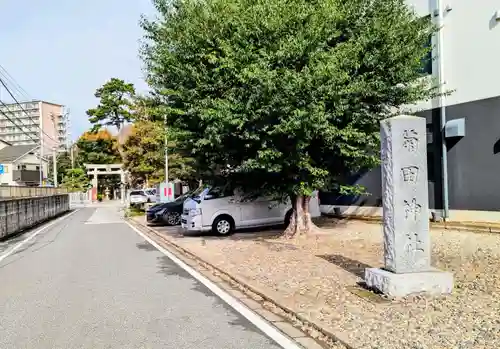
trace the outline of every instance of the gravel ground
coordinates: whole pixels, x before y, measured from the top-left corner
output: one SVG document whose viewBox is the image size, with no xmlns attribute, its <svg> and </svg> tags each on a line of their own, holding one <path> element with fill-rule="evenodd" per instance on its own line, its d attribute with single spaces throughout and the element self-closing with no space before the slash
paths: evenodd
<svg viewBox="0 0 500 349">
<path fill-rule="evenodd" d="M 231 237 L 186 237 L 162 228 L 158 228 L 180 245 L 226 271 L 241 278 L 265 291 L 271 297 L 342 337 L 354 346 L 365 349 L 438 349 L 442 348 L 465 349 L 500 349 L 500 235 L 452 231 L 432 230 L 433 265 L 441 269 L 452 271 L 455 276 L 455 289 L 452 295 L 432 298 L 420 294 L 400 300 L 390 301 L 365 291 L 356 286 L 362 279 L 365 267 L 379 267 L 383 265 L 382 234 L 380 225 L 355 221 L 330 223 L 323 229 L 325 234 L 286 242 L 273 234 L 277 231 L 239 233 Z"/>
</svg>

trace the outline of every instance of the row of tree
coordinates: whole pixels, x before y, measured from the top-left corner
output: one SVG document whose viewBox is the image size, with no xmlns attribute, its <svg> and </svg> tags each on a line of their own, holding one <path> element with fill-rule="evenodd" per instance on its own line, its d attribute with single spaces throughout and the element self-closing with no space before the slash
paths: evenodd
<svg viewBox="0 0 500 349">
<path fill-rule="evenodd" d="M 152 98 L 136 94 L 133 85 L 117 78 L 113 78 L 96 90 L 95 97 L 99 99 L 99 104 L 94 108 L 87 111 L 91 125 L 90 130 L 81 135 L 70 151 L 58 155 L 58 181 L 63 186 L 75 191 L 82 191 L 91 186 L 86 174 L 85 164 L 112 164 L 123 163 L 129 174 L 133 186 L 146 184 L 151 185 L 164 181 L 165 155 L 165 140 L 168 139 L 170 179 L 180 179 L 191 183 L 197 180 L 191 158 L 176 148 L 176 136 L 174 130 L 166 128 L 160 106 Z M 99 188 L 117 188 L 120 184 L 120 178 L 116 177 L 100 177 Z M 131 127 L 129 132 L 124 132 L 121 137 L 119 131 L 124 131 L 124 127 Z M 112 135 L 109 128 L 113 128 L 118 132 L 117 136 Z"/>
</svg>

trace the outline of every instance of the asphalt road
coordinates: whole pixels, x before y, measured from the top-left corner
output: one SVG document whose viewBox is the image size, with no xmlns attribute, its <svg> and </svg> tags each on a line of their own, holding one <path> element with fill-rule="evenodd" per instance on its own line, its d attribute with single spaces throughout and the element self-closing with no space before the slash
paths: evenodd
<svg viewBox="0 0 500 349">
<path fill-rule="evenodd" d="M 89 208 L 81 210 L 45 230 L 8 257 L 1 259 L 14 246 L 25 239 L 30 233 L 0 244 L 0 349 L 34 348 L 39 349 L 107 348 L 237 349 L 275 349 L 280 348 L 248 321 L 226 305 L 207 289 L 143 239 L 122 221 L 114 208 Z"/>
</svg>

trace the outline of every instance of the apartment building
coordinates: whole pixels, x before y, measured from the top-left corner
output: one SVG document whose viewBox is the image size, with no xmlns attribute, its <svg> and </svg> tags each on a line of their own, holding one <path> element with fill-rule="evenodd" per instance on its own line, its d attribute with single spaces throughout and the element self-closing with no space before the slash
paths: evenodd
<svg viewBox="0 0 500 349">
<path fill-rule="evenodd" d="M 43 144 L 44 154 L 51 154 L 55 147 L 59 152 L 67 149 L 69 140 L 69 113 L 65 106 L 44 101 L 35 100 L 9 104 L 6 106 L 0 106 L 0 138 L 14 145 L 30 145 L 37 146 Z M 16 125 L 9 121 L 5 115 L 16 123 Z M 42 136 L 42 142 L 39 141 Z"/>
<path fill-rule="evenodd" d="M 441 29 L 433 38 L 433 63 L 428 72 L 436 79 L 444 91 L 451 91 L 450 95 L 409 107 L 412 113 L 426 118 L 428 126 L 428 168 L 430 209 L 450 220 L 487 221 L 500 219 L 499 215 L 490 211 L 500 211 L 500 74 L 497 52 L 500 54 L 500 2 L 496 0 L 465 1 L 460 0 L 406 0 L 421 17 L 428 17 Z M 362 215 L 381 215 L 381 179 L 380 168 L 366 173 L 356 175 L 351 181 L 365 186 L 371 195 L 348 197 L 332 193 L 323 195 L 321 202 L 332 210 Z"/>
</svg>

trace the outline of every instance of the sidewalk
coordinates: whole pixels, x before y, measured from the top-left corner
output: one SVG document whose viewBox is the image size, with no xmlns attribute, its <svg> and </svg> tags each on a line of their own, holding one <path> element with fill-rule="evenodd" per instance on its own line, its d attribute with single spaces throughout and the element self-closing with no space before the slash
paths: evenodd
<svg viewBox="0 0 500 349">
<path fill-rule="evenodd" d="M 361 281 L 365 267 L 382 267 L 382 235 L 380 226 L 358 221 L 341 221 L 333 228 L 326 228 L 323 235 L 295 241 L 284 241 L 278 238 L 280 231 L 271 231 L 236 234 L 230 237 L 222 238 L 212 236 L 188 237 L 161 228 L 157 229 L 163 237 L 245 283 L 262 291 L 265 295 L 292 310 L 297 314 L 344 341 L 352 348 L 373 349 L 425 349 L 450 348 L 497 349 L 500 345 L 500 235 L 432 229 L 433 265 L 442 269 L 452 271 L 455 275 L 455 289 L 453 295 L 434 298 L 418 295 L 397 301 L 390 301 L 366 291 L 356 284 Z"/>
</svg>

